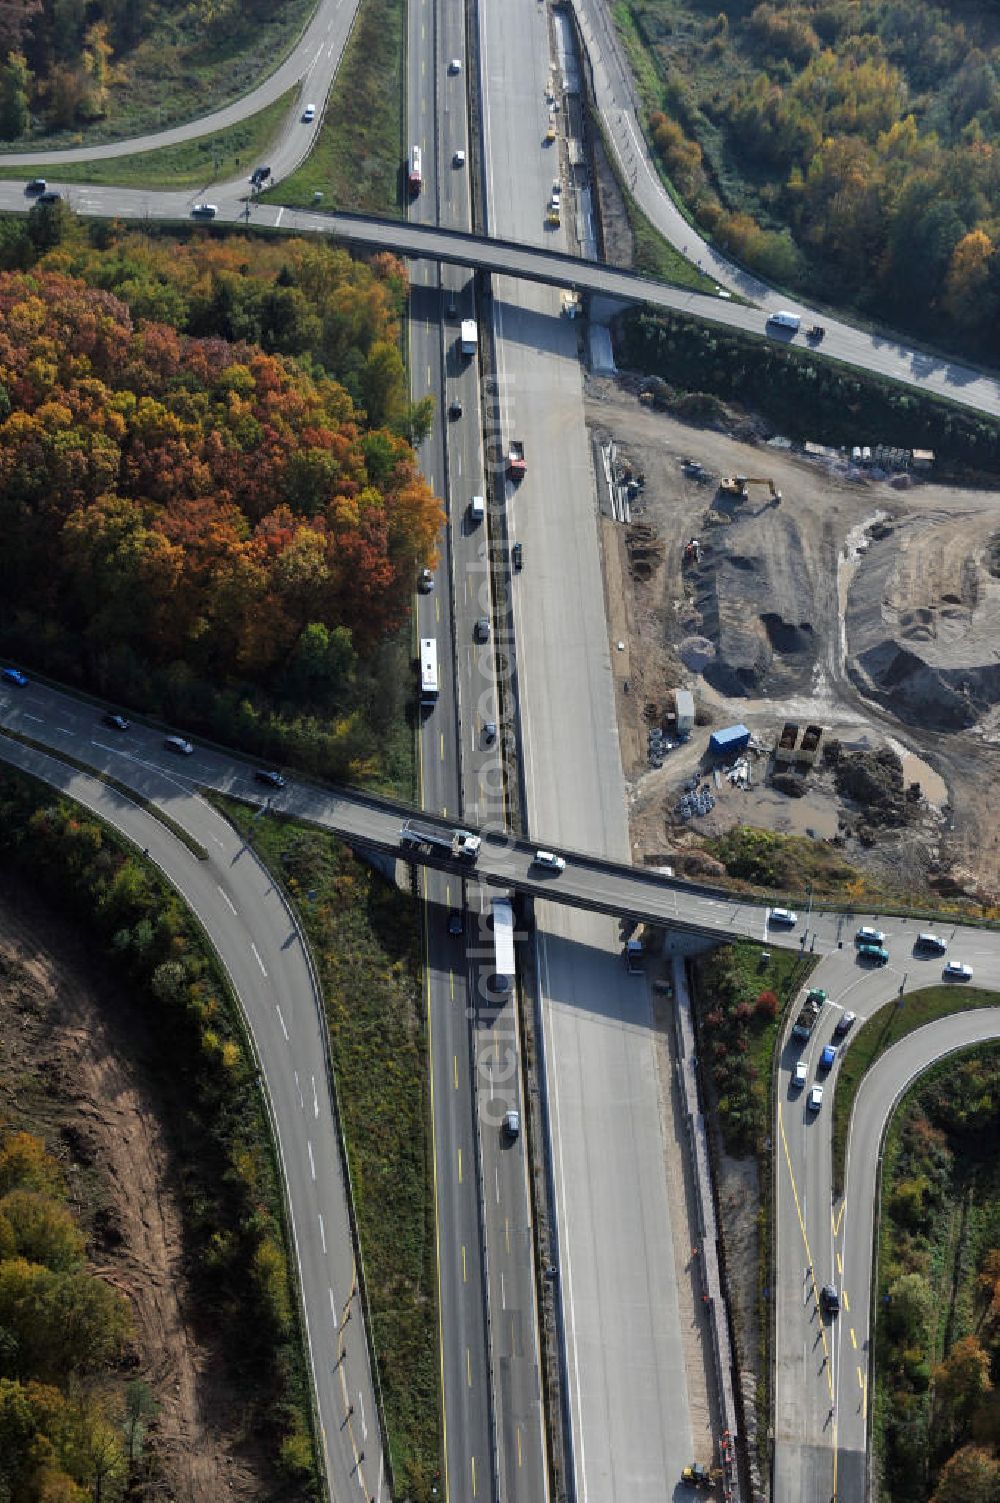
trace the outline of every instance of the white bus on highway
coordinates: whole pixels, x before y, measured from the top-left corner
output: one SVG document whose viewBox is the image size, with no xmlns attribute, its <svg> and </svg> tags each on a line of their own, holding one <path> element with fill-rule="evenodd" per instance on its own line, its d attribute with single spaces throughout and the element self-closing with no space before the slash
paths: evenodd
<svg viewBox="0 0 1000 1503">
<path fill-rule="evenodd" d="M 421 704 L 430 705 L 436 701 L 439 691 L 438 656 L 436 639 L 430 638 L 420 640 L 420 690 Z"/>
</svg>

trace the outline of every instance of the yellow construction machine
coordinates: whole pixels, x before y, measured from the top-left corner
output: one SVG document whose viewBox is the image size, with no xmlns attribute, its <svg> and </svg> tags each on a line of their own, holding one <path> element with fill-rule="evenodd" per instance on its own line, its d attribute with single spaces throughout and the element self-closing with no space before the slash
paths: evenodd
<svg viewBox="0 0 1000 1503">
<path fill-rule="evenodd" d="M 737 475 L 721 478 L 719 485 L 719 490 L 721 494 L 735 497 L 738 501 L 747 501 L 749 497 L 749 487 L 753 485 L 767 486 L 772 501 L 776 504 L 780 503 L 782 496 L 770 477 L 750 477 Z"/>
</svg>

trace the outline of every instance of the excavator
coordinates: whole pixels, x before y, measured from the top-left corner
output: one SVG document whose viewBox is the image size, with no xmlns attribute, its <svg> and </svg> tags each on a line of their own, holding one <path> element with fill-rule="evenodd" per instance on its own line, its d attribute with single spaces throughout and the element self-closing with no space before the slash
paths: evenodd
<svg viewBox="0 0 1000 1503">
<path fill-rule="evenodd" d="M 724 477 L 720 480 L 719 489 L 721 494 L 735 497 L 738 501 L 747 501 L 749 497 L 749 486 L 754 485 L 762 485 L 768 488 L 772 502 L 779 504 L 782 498 L 781 494 L 770 477 L 750 477 L 738 476 Z"/>
<path fill-rule="evenodd" d="M 721 1468 L 709 1468 L 697 1463 L 693 1463 L 683 1469 L 681 1481 L 689 1485 L 705 1489 L 711 1489 L 722 1477 Z"/>
</svg>

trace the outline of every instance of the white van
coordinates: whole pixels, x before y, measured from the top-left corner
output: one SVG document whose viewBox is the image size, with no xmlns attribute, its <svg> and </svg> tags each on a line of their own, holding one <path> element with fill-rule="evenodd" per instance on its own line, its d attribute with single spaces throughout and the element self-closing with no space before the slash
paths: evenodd
<svg viewBox="0 0 1000 1503">
<path fill-rule="evenodd" d="M 534 864 L 558 871 L 564 871 L 566 863 L 565 859 L 547 850 L 537 850 L 534 857 Z"/>
<path fill-rule="evenodd" d="M 795 332 L 799 330 L 801 322 L 800 316 L 788 311 L 777 311 L 768 316 L 767 323 Z"/>
<path fill-rule="evenodd" d="M 469 513 L 470 521 L 474 524 L 478 524 L 484 521 L 485 515 L 485 498 L 481 495 L 474 495 L 469 504 Z"/>
</svg>

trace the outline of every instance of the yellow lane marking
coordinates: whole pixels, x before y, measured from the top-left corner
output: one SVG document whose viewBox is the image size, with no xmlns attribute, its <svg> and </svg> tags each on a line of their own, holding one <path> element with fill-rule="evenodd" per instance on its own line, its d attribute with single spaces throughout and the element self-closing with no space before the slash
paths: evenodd
<svg viewBox="0 0 1000 1503">
<path fill-rule="evenodd" d="M 463 1243 L 461 1251 L 462 1255 L 463 1282 L 467 1282 L 468 1274 L 467 1276 L 466 1248 Z"/>
<path fill-rule="evenodd" d="M 447 1442 L 447 1416 L 445 1394 L 444 1352 L 439 1205 L 437 1173 L 435 1108 L 433 1070 L 429 1072 L 430 1078 L 430 1110 L 432 1141 L 432 1176 L 434 1200 L 435 1234 L 435 1255 L 438 1291 L 439 1331 L 439 1353 L 442 1412 L 442 1445 L 444 1473 L 443 1481 L 445 1498 L 449 1497 L 448 1451 Z M 433 1043 L 430 970 L 425 966 L 426 1011 L 427 1023 L 428 1056 L 433 1059 Z M 429 955 L 428 908 L 425 895 L 423 907 L 424 931 L 424 953 Z M 422 753 L 420 759 L 420 777 L 421 805 L 424 805 L 424 772 Z"/>
<path fill-rule="evenodd" d="M 522 1466 L 522 1453 L 521 1430 L 519 1425 L 516 1430 L 517 1452 L 518 1467 Z"/>
<path fill-rule="evenodd" d="M 843 1271 L 843 1264 L 840 1252 L 838 1251 L 836 1255 L 836 1260 L 838 1275 L 842 1277 Z"/>
<path fill-rule="evenodd" d="M 455 994 L 455 979 L 454 972 L 449 972 L 450 992 L 451 999 L 454 1000 Z"/>
<path fill-rule="evenodd" d="M 841 1293 L 845 1309 L 850 1313 L 850 1307 L 849 1298 L 847 1294 L 847 1291 L 842 1289 Z"/>
<path fill-rule="evenodd" d="M 855 1332 L 853 1326 L 850 1329 L 850 1335 L 852 1343 L 853 1348 L 857 1351 L 857 1344 Z"/>
<path fill-rule="evenodd" d="M 505 1230 L 506 1248 L 509 1255 L 510 1252 L 510 1239 L 509 1218 L 505 1218 Z"/>
<path fill-rule="evenodd" d="M 440 735 L 440 758 L 443 763 L 445 760 L 445 748 L 443 730 Z"/>
<path fill-rule="evenodd" d="M 840 1208 L 835 1217 L 831 1215 L 833 1234 L 835 1238 L 838 1234 L 840 1225 L 846 1206 L 846 1195 L 841 1204 Z"/>
<path fill-rule="evenodd" d="M 461 1185 L 463 1177 L 462 1168 L 462 1151 L 459 1146 L 457 1153 L 458 1180 Z"/>
<path fill-rule="evenodd" d="M 471 1355 L 470 1350 L 468 1347 L 466 1351 L 467 1363 L 467 1386 L 471 1388 L 472 1384 L 471 1363 Z"/>
<path fill-rule="evenodd" d="M 790 1153 L 784 1127 L 782 1104 L 779 1101 L 778 1114 L 778 1122 L 788 1175 L 800 1230 L 810 1272 L 809 1276 L 812 1288 L 813 1298 L 818 1308 L 818 1292 L 815 1277 L 812 1273 L 814 1262 L 797 1191 L 797 1187 L 790 1159 Z M 832 1364 L 829 1360 L 829 1351 L 825 1327 L 821 1325 L 821 1333 L 828 1387 L 832 1401 L 833 1391 Z"/>
<path fill-rule="evenodd" d="M 457 1054 L 453 1056 L 453 1064 L 454 1086 L 457 1091 L 459 1085 L 457 1061 Z"/>
<path fill-rule="evenodd" d="M 477 1491 L 476 1484 L 476 1470 L 475 1459 L 474 1455 L 471 1459 L 471 1471 L 472 1491 L 472 1495 L 475 1496 Z"/>
</svg>

